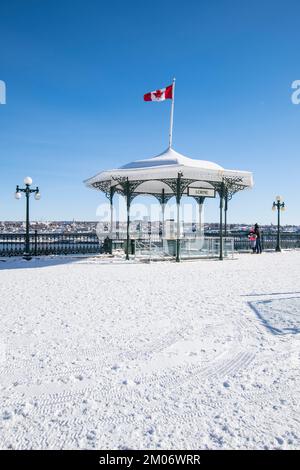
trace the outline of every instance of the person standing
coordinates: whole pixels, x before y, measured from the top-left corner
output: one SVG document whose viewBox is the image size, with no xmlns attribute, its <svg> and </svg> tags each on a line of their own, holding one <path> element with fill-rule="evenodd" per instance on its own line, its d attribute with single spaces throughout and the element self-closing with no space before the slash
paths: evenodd
<svg viewBox="0 0 300 470">
<path fill-rule="evenodd" d="M 250 245 L 252 249 L 253 255 L 256 251 L 256 241 L 257 237 L 255 233 L 254 228 L 251 228 L 250 232 L 248 236 L 249 242 L 250 240 Z"/>
<path fill-rule="evenodd" d="M 261 236 L 261 231 L 259 225 L 256 223 L 254 227 L 254 232 L 256 235 L 256 252 L 257 254 L 261 254 L 262 253 Z"/>
</svg>

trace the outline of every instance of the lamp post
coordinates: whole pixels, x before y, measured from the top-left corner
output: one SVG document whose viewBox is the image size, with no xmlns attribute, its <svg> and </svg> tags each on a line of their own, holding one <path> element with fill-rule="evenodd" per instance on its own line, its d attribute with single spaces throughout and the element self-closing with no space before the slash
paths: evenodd
<svg viewBox="0 0 300 470">
<path fill-rule="evenodd" d="M 277 208 L 277 242 L 275 250 L 277 252 L 281 252 L 280 241 L 280 211 L 284 211 L 285 209 L 285 203 L 282 201 L 280 196 L 276 196 L 276 203 L 274 200 L 273 204 L 272 209 L 274 212 Z"/>
<path fill-rule="evenodd" d="M 24 259 L 29 260 L 31 259 L 30 253 L 29 232 L 29 202 L 30 194 L 33 193 L 36 200 L 39 200 L 41 196 L 38 187 L 35 188 L 37 189 L 31 189 L 30 187 L 32 183 L 32 178 L 30 177 L 25 177 L 24 180 L 25 188 L 20 188 L 18 184 L 16 187 L 15 197 L 17 200 L 21 199 L 22 193 L 22 192 L 25 193 L 26 199 L 26 227 L 25 248 Z"/>
</svg>

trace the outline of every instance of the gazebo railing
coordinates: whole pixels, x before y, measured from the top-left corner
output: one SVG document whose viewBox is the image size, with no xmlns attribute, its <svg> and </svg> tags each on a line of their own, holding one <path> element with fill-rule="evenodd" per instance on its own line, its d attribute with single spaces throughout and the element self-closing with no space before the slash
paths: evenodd
<svg viewBox="0 0 300 470">
<path fill-rule="evenodd" d="M 135 240 L 134 245 L 133 252 L 136 258 L 157 259 L 163 259 L 172 258 L 174 254 L 171 254 L 167 251 L 163 240 L 159 241 L 154 241 L 150 238 L 143 240 Z"/>
<path fill-rule="evenodd" d="M 182 238 L 180 241 L 180 247 L 181 259 L 204 258 L 218 258 L 220 251 L 220 241 L 219 237 L 201 237 L 197 238 Z M 134 253 L 136 257 L 149 259 L 176 258 L 176 239 L 164 239 L 158 242 L 150 238 L 147 240 L 135 240 L 134 247 Z M 224 257 L 233 257 L 234 251 L 234 241 L 232 237 L 223 237 L 223 253 Z"/>
<path fill-rule="evenodd" d="M 215 258 L 219 257 L 220 251 L 220 237 L 201 237 L 193 239 L 181 239 L 181 259 L 188 258 Z M 228 257 L 233 257 L 234 253 L 234 239 L 231 237 L 223 237 L 222 241 L 223 245 L 223 256 L 227 258 Z"/>
</svg>

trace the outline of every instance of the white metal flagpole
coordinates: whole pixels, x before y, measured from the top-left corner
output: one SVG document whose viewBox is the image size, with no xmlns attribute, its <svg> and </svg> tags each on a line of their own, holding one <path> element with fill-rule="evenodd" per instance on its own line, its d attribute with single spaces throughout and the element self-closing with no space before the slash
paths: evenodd
<svg viewBox="0 0 300 470">
<path fill-rule="evenodd" d="M 175 89 L 175 78 L 173 78 L 172 87 L 172 95 L 171 112 L 170 123 L 169 140 L 169 148 L 173 147 L 172 146 L 173 128 L 173 123 L 174 107 Z"/>
</svg>

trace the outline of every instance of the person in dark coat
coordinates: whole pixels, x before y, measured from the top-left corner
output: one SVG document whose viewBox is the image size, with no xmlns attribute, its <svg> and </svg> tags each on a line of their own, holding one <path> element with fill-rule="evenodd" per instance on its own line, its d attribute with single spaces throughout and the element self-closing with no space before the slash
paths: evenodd
<svg viewBox="0 0 300 470">
<path fill-rule="evenodd" d="M 260 254 L 262 253 L 261 236 L 261 231 L 259 225 L 256 223 L 254 227 L 254 232 L 256 235 L 256 251 L 257 255 L 258 253 Z"/>
<path fill-rule="evenodd" d="M 111 251 L 111 242 L 109 237 L 108 236 L 104 239 L 103 246 L 103 251 L 105 254 L 109 253 L 110 255 Z"/>
</svg>

